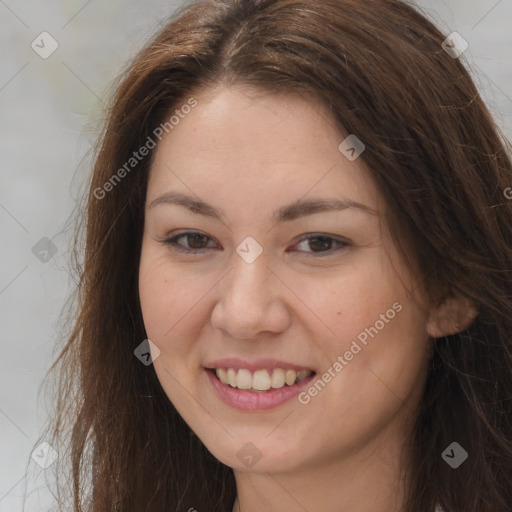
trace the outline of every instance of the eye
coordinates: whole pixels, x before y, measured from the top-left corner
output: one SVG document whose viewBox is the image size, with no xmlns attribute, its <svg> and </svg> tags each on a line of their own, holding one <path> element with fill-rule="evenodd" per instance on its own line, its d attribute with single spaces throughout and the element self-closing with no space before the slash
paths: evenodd
<svg viewBox="0 0 512 512">
<path fill-rule="evenodd" d="M 188 231 L 163 240 L 166 245 L 169 245 L 172 249 L 180 252 L 191 253 L 196 253 L 201 251 L 205 249 L 203 245 L 207 240 L 212 240 L 208 236 L 200 232 Z M 177 242 L 181 239 L 185 239 L 189 243 L 188 247 L 184 246 Z"/>
<path fill-rule="evenodd" d="M 294 249 L 303 245 L 307 245 L 313 251 L 299 251 L 317 255 L 330 254 L 342 250 L 351 245 L 347 240 L 335 238 L 328 235 L 315 233 L 304 237 L 291 248 Z M 207 245 L 211 238 L 207 235 L 203 233 L 194 231 L 187 231 L 175 235 L 162 241 L 164 243 L 169 246 L 174 250 L 185 253 L 198 253 L 210 248 Z M 179 242 L 183 238 L 187 243 L 186 247 Z"/>
<path fill-rule="evenodd" d="M 347 240 L 335 238 L 328 235 L 320 234 L 311 234 L 304 237 L 296 244 L 292 247 L 295 248 L 301 246 L 301 244 L 307 244 L 312 250 L 311 254 L 315 254 L 322 255 L 327 253 L 327 255 L 337 252 L 346 248 L 351 245 Z M 333 246 L 337 246 L 337 248 L 333 250 Z"/>
</svg>

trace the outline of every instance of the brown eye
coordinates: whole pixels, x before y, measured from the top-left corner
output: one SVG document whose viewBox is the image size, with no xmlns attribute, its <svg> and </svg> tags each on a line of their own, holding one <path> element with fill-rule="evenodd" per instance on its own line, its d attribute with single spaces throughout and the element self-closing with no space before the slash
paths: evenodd
<svg viewBox="0 0 512 512">
<path fill-rule="evenodd" d="M 330 254 L 342 250 L 350 245 L 349 241 L 342 239 L 338 239 L 325 235 L 313 234 L 305 237 L 298 243 L 293 246 L 294 250 L 302 244 L 309 248 L 311 251 L 299 251 L 302 252 L 317 254 L 321 255 L 325 253 Z"/>
<path fill-rule="evenodd" d="M 183 232 L 179 234 L 164 240 L 165 244 L 180 252 L 193 253 L 201 251 L 208 248 L 207 246 L 208 240 L 212 240 L 208 236 L 199 232 L 195 232 L 189 231 L 187 232 Z M 187 247 L 178 241 L 185 238 L 188 244 Z"/>
<path fill-rule="evenodd" d="M 315 252 L 316 251 L 315 247 L 321 251 L 327 250 L 330 249 L 334 240 L 326 237 L 315 237 L 317 238 L 313 238 L 309 239 L 310 246 L 314 251 Z"/>
<path fill-rule="evenodd" d="M 184 236 L 188 237 L 189 242 L 189 246 L 193 249 L 199 249 L 204 248 L 202 245 L 207 239 L 206 235 L 194 233 L 190 234 L 188 234 Z"/>
</svg>

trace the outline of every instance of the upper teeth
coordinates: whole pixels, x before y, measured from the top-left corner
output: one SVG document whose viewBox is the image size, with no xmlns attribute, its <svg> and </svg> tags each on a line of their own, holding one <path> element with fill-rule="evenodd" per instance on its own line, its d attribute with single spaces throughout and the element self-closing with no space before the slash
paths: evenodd
<svg viewBox="0 0 512 512">
<path fill-rule="evenodd" d="M 306 370 L 297 371 L 289 369 L 274 368 L 271 370 L 264 369 L 258 370 L 253 373 L 248 369 L 218 368 L 215 371 L 217 376 L 222 383 L 241 389 L 263 391 L 273 388 L 282 388 L 285 384 L 289 386 L 302 381 L 313 372 Z"/>
</svg>

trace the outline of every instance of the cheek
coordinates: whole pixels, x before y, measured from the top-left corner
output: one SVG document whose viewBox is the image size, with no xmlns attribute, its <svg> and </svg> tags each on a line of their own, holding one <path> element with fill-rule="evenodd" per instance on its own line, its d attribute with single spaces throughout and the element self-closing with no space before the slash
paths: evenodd
<svg viewBox="0 0 512 512">
<path fill-rule="evenodd" d="M 334 386 L 342 386 L 345 391 L 349 389 L 352 396 L 352 403 L 369 422 L 375 414 L 384 417 L 402 403 L 411 399 L 411 409 L 419 397 L 420 386 L 428 358 L 428 337 L 425 329 L 426 313 L 412 300 L 400 280 L 389 278 L 374 282 L 373 286 L 366 287 L 360 297 L 353 303 L 346 303 L 338 324 L 341 335 L 338 342 L 330 346 L 334 361 L 341 354 L 343 358 L 343 376 Z M 366 406 L 355 405 L 365 402 Z"/>
<path fill-rule="evenodd" d="M 332 336 L 327 337 L 333 339 L 335 346 L 341 342 L 350 340 L 380 319 L 380 315 L 389 311 L 388 316 L 395 317 L 395 311 L 392 306 L 397 302 L 403 303 L 406 298 L 406 292 L 398 280 L 388 273 L 385 266 L 374 264 L 369 257 L 363 265 L 344 268 L 321 286 L 317 283 L 310 282 L 308 287 L 304 289 L 303 295 L 307 297 L 311 309 L 318 317 L 324 321 Z"/>
<path fill-rule="evenodd" d="M 162 352 L 177 355 L 185 353 L 189 348 L 189 340 L 195 338 L 207 319 L 207 313 L 204 309 L 205 302 L 201 300 L 214 284 L 204 277 L 195 277 L 189 273 L 183 272 L 168 263 L 165 257 L 147 255 L 143 254 L 140 267 L 139 289 L 141 308 L 145 327 L 148 338 L 156 344 Z"/>
<path fill-rule="evenodd" d="M 371 259 L 367 258 L 364 264 L 342 272 L 325 287 L 311 287 L 309 294 L 312 310 L 317 311 L 331 333 L 324 327 L 322 337 L 319 332 L 317 338 L 322 340 L 324 354 L 329 357 L 325 359 L 327 367 L 331 366 L 339 356 L 345 356 L 348 373 L 366 381 L 375 379 L 368 370 L 380 371 L 387 364 L 386 372 L 392 381 L 395 370 L 399 376 L 408 373 L 408 378 L 412 379 L 425 360 L 425 348 L 428 340 L 425 329 L 426 313 L 416 302 L 411 300 L 408 290 L 414 288 L 412 281 L 403 281 L 388 261 L 380 258 Z"/>
<path fill-rule="evenodd" d="M 427 338 L 424 330 L 425 314 L 409 298 L 407 290 L 391 268 L 389 272 L 385 266 L 365 266 L 365 271 L 354 270 L 332 281 L 325 293 L 316 295 L 316 306 L 335 334 L 319 336 L 325 363 L 318 378 L 321 382 L 311 386 L 302 397 L 304 403 L 308 402 L 305 411 L 311 408 L 311 416 L 328 414 L 330 426 L 326 435 L 338 440 L 340 430 L 344 432 L 344 438 L 340 443 L 357 443 L 374 435 L 384 428 L 405 402 L 414 410 L 421 391 L 421 382 L 427 358 Z"/>
</svg>

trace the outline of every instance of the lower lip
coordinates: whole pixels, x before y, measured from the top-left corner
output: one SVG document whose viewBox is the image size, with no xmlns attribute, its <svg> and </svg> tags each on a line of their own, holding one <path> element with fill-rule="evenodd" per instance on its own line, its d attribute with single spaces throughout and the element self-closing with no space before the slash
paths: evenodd
<svg viewBox="0 0 512 512">
<path fill-rule="evenodd" d="M 299 383 L 289 386 L 285 385 L 283 388 L 275 389 L 262 393 L 241 390 L 222 383 L 211 371 L 205 370 L 214 389 L 221 400 L 228 405 L 237 409 L 248 411 L 268 410 L 278 407 L 296 396 L 312 381 L 316 374 L 313 374 Z"/>
</svg>

